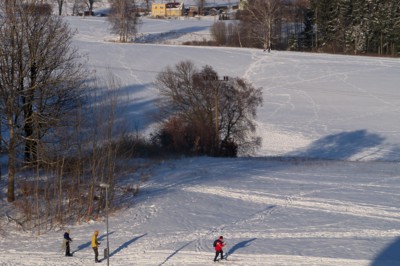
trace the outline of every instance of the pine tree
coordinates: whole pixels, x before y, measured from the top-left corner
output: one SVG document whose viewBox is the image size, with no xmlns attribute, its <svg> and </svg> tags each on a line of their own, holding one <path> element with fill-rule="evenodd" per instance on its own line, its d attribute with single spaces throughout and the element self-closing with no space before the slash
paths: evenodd
<svg viewBox="0 0 400 266">
<path fill-rule="evenodd" d="M 372 53 L 392 55 L 398 55 L 400 48 L 400 0 L 393 1 L 387 0 L 381 1 L 367 0 L 311 0 L 311 8 L 314 14 L 315 27 L 315 47 L 321 48 L 326 51 L 345 53 Z"/>
</svg>

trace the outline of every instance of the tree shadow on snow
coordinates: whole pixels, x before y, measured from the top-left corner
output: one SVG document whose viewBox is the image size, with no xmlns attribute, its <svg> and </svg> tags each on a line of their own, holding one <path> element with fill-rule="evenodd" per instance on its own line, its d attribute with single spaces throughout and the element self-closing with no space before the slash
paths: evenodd
<svg viewBox="0 0 400 266">
<path fill-rule="evenodd" d="M 227 258 L 237 250 L 243 248 L 244 248 L 250 245 L 251 242 L 257 239 L 258 238 L 253 238 L 251 239 L 239 242 L 229 249 L 230 250 L 226 252 L 225 258 Z"/>
<path fill-rule="evenodd" d="M 365 130 L 358 130 L 350 132 L 343 132 L 336 134 L 329 135 L 318 140 L 314 142 L 304 151 L 296 152 L 295 156 L 306 157 L 311 158 L 326 159 L 345 160 L 356 154 L 360 153 L 367 149 L 375 147 L 383 143 L 384 139 L 383 137 L 379 135 L 374 133 L 370 133 Z"/>
<path fill-rule="evenodd" d="M 158 265 L 160 266 L 166 263 L 166 262 L 180 251 L 195 241 L 196 240 L 193 240 L 184 245 L 180 248 L 178 249 L 170 255 L 161 263 Z"/>
<path fill-rule="evenodd" d="M 156 100 L 150 97 L 140 97 L 136 95 L 142 91 L 151 89 L 152 83 L 138 84 L 132 84 L 119 88 L 116 90 L 111 90 L 104 87 L 96 87 L 98 90 L 94 104 L 100 104 L 104 111 L 115 109 L 115 111 L 118 115 L 119 119 L 116 120 L 116 127 L 124 127 L 129 130 L 142 130 L 148 127 L 152 123 L 154 115 L 158 110 L 155 105 Z M 130 70 L 137 73 L 141 70 L 135 69 Z M 118 102 L 116 104 L 115 100 L 116 98 Z M 119 130 L 115 131 L 119 133 Z"/>
<path fill-rule="evenodd" d="M 73 252 L 72 250 L 72 254 L 74 254 L 74 253 L 82 250 L 86 248 L 91 247 L 91 237 L 93 236 L 90 236 L 90 241 L 87 242 L 78 246 Z M 103 235 L 99 237 L 98 236 L 98 241 L 101 241 L 106 238 L 107 234 L 105 234 Z M 110 231 L 109 235 L 112 235 L 114 232 L 115 231 L 111 232 Z"/>
<path fill-rule="evenodd" d="M 398 145 L 394 146 L 394 148 L 392 144 L 392 146 L 388 152 L 385 155 L 382 159 L 386 161 L 399 161 L 400 159 L 400 146 Z"/>
<path fill-rule="evenodd" d="M 178 39 L 178 38 L 187 34 L 194 34 L 198 33 L 207 29 L 209 27 L 199 26 L 191 26 L 193 27 L 188 27 L 180 29 L 172 30 L 167 32 L 157 33 L 137 35 L 135 39 L 136 44 L 137 43 L 156 43 L 164 41 Z"/>
<path fill-rule="evenodd" d="M 376 256 L 371 264 L 371 266 L 396 266 L 400 265 L 400 237 L 399 237 L 384 249 Z"/>
<path fill-rule="evenodd" d="M 147 235 L 147 233 L 144 234 L 140 236 L 138 236 L 126 242 L 119 246 L 119 247 L 109 254 L 110 257 L 114 256 L 116 254 L 122 250 L 122 249 L 126 248 L 131 244 L 141 238 Z"/>
</svg>

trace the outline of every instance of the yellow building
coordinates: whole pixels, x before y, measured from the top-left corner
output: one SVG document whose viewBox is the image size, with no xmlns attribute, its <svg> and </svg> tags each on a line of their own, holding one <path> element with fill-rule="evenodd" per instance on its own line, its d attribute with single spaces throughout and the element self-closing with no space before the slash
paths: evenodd
<svg viewBox="0 0 400 266">
<path fill-rule="evenodd" d="M 183 16 L 184 8 L 184 7 L 183 3 L 179 3 L 171 2 L 172 3 L 160 4 L 152 4 L 152 16 L 155 17 L 178 17 Z"/>
<path fill-rule="evenodd" d="M 165 17 L 165 12 L 166 4 L 154 4 L 153 2 L 152 7 L 152 16 L 155 17 Z"/>
</svg>

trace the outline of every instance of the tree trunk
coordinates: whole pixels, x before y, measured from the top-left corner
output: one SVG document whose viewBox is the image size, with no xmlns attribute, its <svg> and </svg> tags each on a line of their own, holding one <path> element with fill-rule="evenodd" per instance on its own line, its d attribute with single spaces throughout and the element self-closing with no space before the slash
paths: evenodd
<svg viewBox="0 0 400 266">
<path fill-rule="evenodd" d="M 9 126 L 10 142 L 8 148 L 8 180 L 7 201 L 11 202 L 15 201 L 15 194 L 14 190 L 15 186 L 15 172 L 16 172 L 15 168 L 16 156 L 15 145 L 16 143 L 12 117 L 9 117 L 8 122 Z"/>
<path fill-rule="evenodd" d="M 63 1 L 64 0 L 58 0 L 58 11 L 60 17 L 62 15 Z"/>
</svg>

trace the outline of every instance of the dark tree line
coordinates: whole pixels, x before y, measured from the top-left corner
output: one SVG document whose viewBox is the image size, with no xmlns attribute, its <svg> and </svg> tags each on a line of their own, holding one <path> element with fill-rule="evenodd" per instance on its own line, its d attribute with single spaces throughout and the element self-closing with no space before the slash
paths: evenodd
<svg viewBox="0 0 400 266">
<path fill-rule="evenodd" d="M 357 54 L 363 53 L 396 56 L 400 54 L 400 0 L 391 1 L 387 0 L 298 0 L 291 1 L 285 0 L 248 0 L 244 6 L 244 9 L 238 12 L 239 23 L 231 23 L 228 27 L 221 25 L 215 25 L 211 32 L 217 44 L 248 47 L 258 47 L 264 49 L 296 50 L 305 51 L 319 51 L 336 53 Z"/>
<path fill-rule="evenodd" d="M 353 1 L 345 0 L 324 1 L 318 0 L 313 0 L 310 7 L 313 13 L 314 24 L 315 28 L 315 47 L 327 48 L 333 52 L 346 53 L 371 53 L 391 55 L 398 55 L 400 48 L 400 0 L 391 1 L 385 0 L 381 1 L 373 0 L 357 0 Z"/>
</svg>

